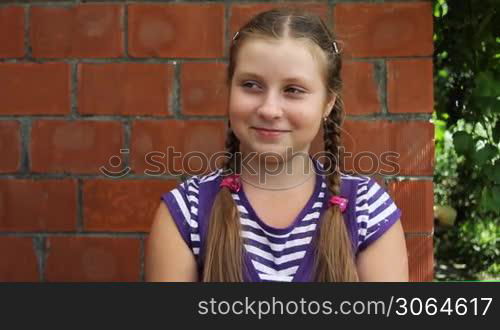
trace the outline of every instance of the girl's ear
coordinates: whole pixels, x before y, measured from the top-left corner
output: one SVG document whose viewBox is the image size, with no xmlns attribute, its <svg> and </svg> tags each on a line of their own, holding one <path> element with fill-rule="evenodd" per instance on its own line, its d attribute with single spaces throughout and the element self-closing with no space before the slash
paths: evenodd
<svg viewBox="0 0 500 330">
<path fill-rule="evenodd" d="M 334 93 L 333 92 L 323 112 L 324 113 L 324 117 L 328 117 L 333 108 L 334 105 L 336 101 L 336 94 Z"/>
</svg>

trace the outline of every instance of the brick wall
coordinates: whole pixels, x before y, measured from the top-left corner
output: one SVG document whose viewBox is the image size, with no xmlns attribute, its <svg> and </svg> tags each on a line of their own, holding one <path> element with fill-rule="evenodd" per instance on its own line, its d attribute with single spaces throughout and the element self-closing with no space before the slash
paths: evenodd
<svg viewBox="0 0 500 330">
<path fill-rule="evenodd" d="M 164 151 L 168 145 L 181 152 L 201 151 L 209 155 L 223 149 L 226 123 L 226 95 L 224 79 L 230 37 L 244 21 L 259 11 L 286 4 L 303 7 L 320 15 L 334 28 L 345 45 L 346 59 L 343 71 L 347 117 L 344 137 L 347 150 L 354 153 L 368 151 L 378 156 L 387 151 L 399 152 L 397 175 L 388 175 L 379 167 L 377 178 L 388 190 L 402 209 L 412 281 L 428 281 L 433 279 L 433 193 L 434 129 L 429 120 L 433 109 L 432 60 L 432 7 L 430 1 L 365 1 L 268 2 L 208 1 L 204 2 L 78 1 L 0 1 L 0 281 L 140 281 L 144 279 L 144 251 L 145 239 L 160 195 L 179 183 L 173 176 L 149 176 L 144 174 L 144 155 L 151 150 Z M 116 171 L 130 166 L 131 172 L 123 179 L 107 179 L 98 168 L 106 164 Z M 347 164 L 365 170 L 373 165 L 368 158 Z M 175 168 L 175 163 L 169 162 L 165 169 Z M 322 148 L 319 141 L 314 149 Z"/>
</svg>

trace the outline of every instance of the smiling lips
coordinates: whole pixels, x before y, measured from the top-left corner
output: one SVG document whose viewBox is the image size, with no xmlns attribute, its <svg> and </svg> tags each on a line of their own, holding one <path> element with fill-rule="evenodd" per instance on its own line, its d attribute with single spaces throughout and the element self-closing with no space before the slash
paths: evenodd
<svg viewBox="0 0 500 330">
<path fill-rule="evenodd" d="M 265 128 L 255 127 L 250 127 L 255 130 L 259 136 L 266 137 L 278 137 L 285 133 L 290 132 L 289 130 L 268 129 Z"/>
</svg>

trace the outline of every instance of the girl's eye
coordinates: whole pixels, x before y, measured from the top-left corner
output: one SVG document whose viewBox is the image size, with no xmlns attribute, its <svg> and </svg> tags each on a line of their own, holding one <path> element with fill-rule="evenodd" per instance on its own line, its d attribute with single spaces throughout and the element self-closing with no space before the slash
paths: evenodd
<svg viewBox="0 0 500 330">
<path fill-rule="evenodd" d="M 251 89 L 256 89 L 255 87 L 259 88 L 257 87 L 260 87 L 254 82 L 248 81 L 250 82 L 244 82 L 242 85 L 243 87 Z"/>
<path fill-rule="evenodd" d="M 290 94 L 299 95 L 303 93 L 304 93 L 304 91 L 293 87 L 290 87 L 286 89 L 285 92 Z"/>
<path fill-rule="evenodd" d="M 256 82 L 252 81 L 246 81 L 241 84 L 242 87 L 253 91 L 257 91 L 261 89 L 261 88 Z M 288 94 L 292 95 L 296 95 L 298 96 L 305 93 L 302 89 L 297 88 L 293 87 L 289 87 L 285 89 L 285 93 Z"/>
</svg>

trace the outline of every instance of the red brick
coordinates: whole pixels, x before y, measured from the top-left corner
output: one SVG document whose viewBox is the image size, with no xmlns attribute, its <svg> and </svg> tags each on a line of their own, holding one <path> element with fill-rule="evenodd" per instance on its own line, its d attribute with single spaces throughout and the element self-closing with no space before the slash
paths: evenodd
<svg viewBox="0 0 500 330">
<path fill-rule="evenodd" d="M 254 16 L 258 13 L 276 8 L 284 7 L 293 8 L 299 8 L 316 15 L 322 18 L 327 25 L 328 9 L 327 4 L 306 2 L 284 2 L 282 3 L 276 3 L 242 4 L 232 5 L 231 10 L 230 32 L 231 36 L 245 24 Z"/>
<path fill-rule="evenodd" d="M 79 78 L 79 111 L 83 114 L 111 114 L 134 115 L 169 115 L 169 101 L 171 97 L 173 73 L 173 65 L 169 64 L 115 63 L 109 64 L 80 64 L 78 72 Z"/>
<path fill-rule="evenodd" d="M 0 282 L 37 282 L 39 279 L 39 274 L 37 265 L 37 261 L 32 238 L 20 237 L 0 237 L 0 251 L 3 251 L 0 255 Z"/>
<path fill-rule="evenodd" d="M 43 64 L 27 63 L 0 63 L 0 115 L 40 115 L 44 114 L 51 115 L 67 114 L 70 110 L 70 69 L 68 64 L 64 63 L 47 63 Z"/>
<path fill-rule="evenodd" d="M 223 121 L 193 120 L 186 121 L 172 120 L 163 121 L 135 121 L 132 126 L 132 138 L 131 155 L 132 167 L 135 172 L 142 174 L 146 171 L 158 171 L 158 166 L 163 174 L 180 174 L 179 171 L 185 172 L 189 174 L 195 174 L 208 173 L 216 167 L 210 158 L 215 152 L 224 152 L 225 130 L 225 125 Z M 155 157 L 152 162 L 145 160 L 147 153 L 154 152 L 165 153 L 163 158 Z M 166 153 L 169 147 L 174 149 L 171 154 Z M 173 152 L 180 153 L 179 157 L 174 157 Z M 187 152 L 197 152 L 198 156 L 194 155 Z M 153 167 L 153 163 L 162 163 Z M 200 160 L 201 155 L 206 161 Z"/>
<path fill-rule="evenodd" d="M 25 52 L 24 45 L 24 8 L 15 6 L 10 7 L 4 7 L 0 8 L 0 57 L 9 57 L 13 58 L 18 57 L 23 57 Z"/>
<path fill-rule="evenodd" d="M 47 253 L 46 276 L 47 281 L 52 282 L 72 281 L 87 282 L 95 282 L 140 281 L 140 240 L 133 238 L 87 237 L 50 237 L 47 241 Z"/>
<path fill-rule="evenodd" d="M 408 256 L 410 282 L 431 282 L 434 278 L 434 266 L 433 237 L 406 237 L 406 241 Z"/>
<path fill-rule="evenodd" d="M 226 80 L 226 73 L 227 65 L 222 63 L 183 63 L 181 71 L 181 92 L 182 112 L 188 115 L 227 115 L 227 102 L 228 94 Z"/>
<path fill-rule="evenodd" d="M 123 132 L 121 123 L 112 121 L 74 121 L 52 120 L 40 120 L 33 123 L 31 135 L 31 149 L 32 172 L 97 173 L 101 166 L 106 166 L 111 157 L 119 154 L 123 144 Z"/>
<path fill-rule="evenodd" d="M 431 234 L 433 231 L 434 218 L 433 213 L 433 185 L 432 181 L 421 181 L 406 180 L 402 181 L 391 181 L 388 186 L 390 195 L 393 196 L 395 202 L 402 211 L 402 222 L 405 233 L 427 233 Z"/>
<path fill-rule="evenodd" d="M 77 202 L 76 191 L 76 181 L 71 179 L 55 180 L 11 179 L 2 179 L 0 182 L 0 231 L 71 231 L 76 229 L 76 218 L 77 214 L 76 207 Z"/>
<path fill-rule="evenodd" d="M 91 180 L 85 181 L 83 186 L 84 214 L 84 227 L 86 231 L 143 232 L 148 232 L 157 207 L 160 201 L 160 196 L 174 188 L 179 182 L 175 180 Z"/>
<path fill-rule="evenodd" d="M 380 112 L 381 105 L 377 90 L 377 84 L 374 71 L 374 66 L 372 63 L 364 62 L 344 62 L 342 70 L 342 78 L 345 86 L 342 92 L 344 99 L 344 107 L 346 114 L 353 115 L 362 115 Z"/>
<path fill-rule="evenodd" d="M 84 4 L 68 7 L 32 7 L 31 12 L 31 32 L 32 52 L 34 57 L 51 58 L 77 57 L 90 58 L 119 57 L 124 54 L 122 25 L 123 7 L 119 5 L 99 4 Z"/>
<path fill-rule="evenodd" d="M 220 4 L 150 4 L 144 5 L 129 5 L 128 17 L 129 35 L 129 54 L 136 57 L 169 57 L 200 58 L 219 57 L 223 56 L 224 40 L 224 6 Z"/>
<path fill-rule="evenodd" d="M 387 61 L 387 90 L 388 108 L 389 112 L 398 113 L 432 113 L 434 108 L 433 97 L 434 97 L 433 84 L 433 64 L 431 59 L 426 60 Z"/>
<path fill-rule="evenodd" d="M 334 23 L 338 38 L 344 42 L 347 55 L 358 57 L 412 56 L 429 56 L 433 54 L 433 25 L 432 2 L 417 2 L 415 3 L 378 3 L 374 4 L 364 3 L 348 3 L 336 4 L 334 12 Z"/>
<path fill-rule="evenodd" d="M 5 173 L 18 171 L 20 166 L 21 142 L 20 127 L 19 122 L 15 121 L 0 121 L 0 153 L 2 156 L 0 159 L 0 173 L 4 172 Z"/>
<path fill-rule="evenodd" d="M 351 120 L 345 122 L 343 128 L 343 144 L 347 152 L 351 152 L 352 156 L 345 159 L 346 167 L 359 173 L 370 174 L 377 173 L 383 175 L 432 175 L 434 163 L 434 126 L 431 122 L 417 121 L 391 122 L 382 120 L 372 121 Z"/>
</svg>

